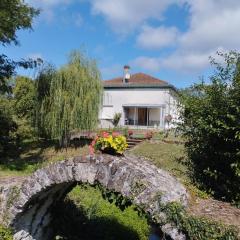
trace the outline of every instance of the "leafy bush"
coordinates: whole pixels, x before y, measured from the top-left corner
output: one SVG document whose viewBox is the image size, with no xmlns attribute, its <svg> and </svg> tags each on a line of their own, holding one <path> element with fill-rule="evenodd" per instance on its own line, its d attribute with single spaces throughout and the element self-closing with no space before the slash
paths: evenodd
<svg viewBox="0 0 240 240">
<path fill-rule="evenodd" d="M 103 133 L 97 136 L 96 137 L 92 142 L 90 148 L 91 152 L 93 153 L 95 149 L 95 151 L 102 150 L 100 151 L 106 152 L 112 154 L 123 154 L 127 147 L 128 146 L 126 142 L 126 137 L 123 136 L 116 132 L 114 132 L 110 135 L 109 133 L 105 132 L 103 132 Z"/>
<path fill-rule="evenodd" d="M 15 143 L 15 134 L 17 129 L 17 125 L 14 119 L 14 113 L 11 102 L 6 96 L 0 96 L 0 155 L 6 154 L 10 146 L 11 148 Z"/>
<path fill-rule="evenodd" d="M 216 68 L 215 74 L 210 79 L 210 84 L 203 83 L 197 84 L 182 92 L 182 104 L 184 107 L 181 111 L 182 124 L 181 129 L 186 139 L 186 148 L 193 172 L 193 178 L 206 190 L 213 193 L 216 197 L 240 203 L 240 106 L 240 67 L 239 54 L 233 52 L 226 54 L 219 53 L 225 60 L 223 64 L 217 64 L 213 58 L 211 62 Z"/>
<path fill-rule="evenodd" d="M 207 240 L 211 239 L 212 240 L 236 240 L 238 239 L 236 230 L 232 227 L 228 227 L 214 221 L 212 221 L 202 217 L 197 217 L 188 215 L 184 209 L 179 203 L 173 202 L 161 207 L 163 212 L 166 214 L 168 221 L 175 223 L 179 230 L 186 234 L 187 239 Z"/>
<path fill-rule="evenodd" d="M 117 127 L 121 118 L 122 114 L 120 113 L 115 113 L 113 119 L 113 123 L 114 127 Z"/>
<path fill-rule="evenodd" d="M 35 89 L 34 82 L 32 79 L 25 77 L 18 76 L 17 78 L 16 76 L 16 83 L 13 89 L 14 101 L 14 107 L 15 113 L 19 118 L 23 118 L 23 117 L 29 120 L 32 120 L 34 113 L 34 108 L 36 103 L 35 100 Z"/>
<path fill-rule="evenodd" d="M 0 239 L 3 240 L 13 240 L 13 236 L 11 230 L 4 227 L 0 225 Z"/>
</svg>

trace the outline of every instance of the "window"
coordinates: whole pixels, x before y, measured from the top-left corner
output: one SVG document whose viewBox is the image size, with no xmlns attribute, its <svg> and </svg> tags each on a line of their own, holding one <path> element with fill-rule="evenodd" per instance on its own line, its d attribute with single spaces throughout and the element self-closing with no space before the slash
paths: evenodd
<svg viewBox="0 0 240 240">
<path fill-rule="evenodd" d="M 110 93 L 105 92 L 104 94 L 103 103 L 104 106 L 112 105 L 112 97 Z"/>
</svg>

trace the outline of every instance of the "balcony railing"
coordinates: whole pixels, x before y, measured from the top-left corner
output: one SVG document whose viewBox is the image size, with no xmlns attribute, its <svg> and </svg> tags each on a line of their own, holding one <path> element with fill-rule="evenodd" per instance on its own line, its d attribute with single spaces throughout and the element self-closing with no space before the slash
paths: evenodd
<svg viewBox="0 0 240 240">
<path fill-rule="evenodd" d="M 150 126 L 155 127 L 153 126 L 158 126 L 160 125 L 160 121 L 149 120 L 148 123 L 143 124 L 137 120 L 130 119 L 126 119 L 128 120 L 125 120 L 125 125 L 130 126 Z"/>
</svg>

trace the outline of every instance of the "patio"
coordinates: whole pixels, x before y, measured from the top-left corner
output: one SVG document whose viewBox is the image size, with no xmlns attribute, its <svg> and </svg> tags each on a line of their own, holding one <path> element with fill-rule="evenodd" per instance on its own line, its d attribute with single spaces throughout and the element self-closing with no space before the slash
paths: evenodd
<svg viewBox="0 0 240 240">
<path fill-rule="evenodd" d="M 144 127 L 149 128 L 164 128 L 164 126 L 165 106 L 161 105 L 131 105 L 127 106 L 125 105 L 123 106 L 124 112 L 124 125 L 129 126 L 131 126 L 131 128 L 135 128 L 139 127 L 144 128 Z"/>
</svg>

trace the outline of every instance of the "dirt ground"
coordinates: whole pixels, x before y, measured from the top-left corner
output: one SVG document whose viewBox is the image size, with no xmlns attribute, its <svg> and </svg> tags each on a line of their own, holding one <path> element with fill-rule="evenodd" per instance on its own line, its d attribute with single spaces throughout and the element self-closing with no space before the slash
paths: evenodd
<svg viewBox="0 0 240 240">
<path fill-rule="evenodd" d="M 212 199 L 213 198 L 205 199 L 199 199 L 199 198 L 190 204 L 188 211 L 192 215 L 204 217 L 211 219 L 215 221 L 218 221 L 224 224 L 229 225 L 233 225 L 237 227 L 239 234 L 239 238 L 240 236 L 240 209 L 237 208 L 233 206 L 228 203 Z"/>
</svg>

